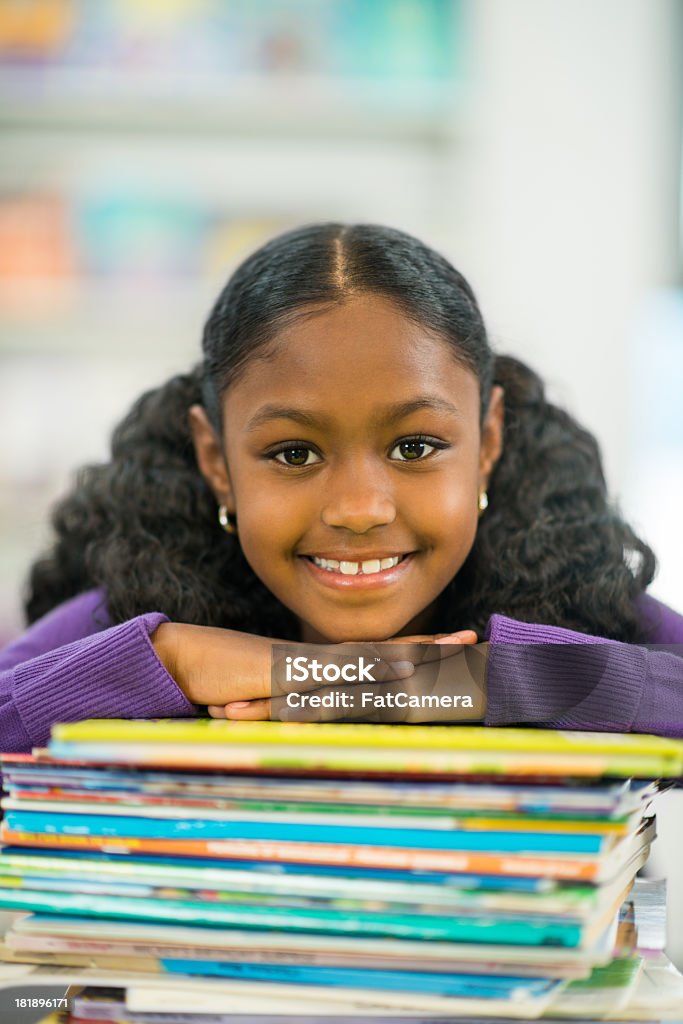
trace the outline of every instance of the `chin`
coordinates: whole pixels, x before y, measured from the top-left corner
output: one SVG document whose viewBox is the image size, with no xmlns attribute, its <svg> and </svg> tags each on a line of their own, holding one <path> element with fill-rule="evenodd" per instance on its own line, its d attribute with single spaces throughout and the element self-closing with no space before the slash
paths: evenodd
<svg viewBox="0 0 683 1024">
<path fill-rule="evenodd" d="M 353 624 L 346 628 L 338 623 L 328 628 L 316 628 L 316 633 L 325 638 L 322 643 L 343 643 L 382 642 L 395 636 L 402 626 L 389 626 L 385 623 L 375 625 L 369 624 Z"/>
</svg>

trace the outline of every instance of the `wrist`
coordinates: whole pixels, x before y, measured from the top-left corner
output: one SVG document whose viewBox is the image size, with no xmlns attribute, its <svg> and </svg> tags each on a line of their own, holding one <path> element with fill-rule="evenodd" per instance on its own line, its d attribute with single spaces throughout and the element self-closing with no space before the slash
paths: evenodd
<svg viewBox="0 0 683 1024">
<path fill-rule="evenodd" d="M 184 628 L 181 624 L 167 622 L 159 625 L 149 637 L 157 656 L 166 670 L 173 678 L 187 696 L 189 696 L 184 687 L 179 670 L 180 637 L 179 632 Z"/>
</svg>

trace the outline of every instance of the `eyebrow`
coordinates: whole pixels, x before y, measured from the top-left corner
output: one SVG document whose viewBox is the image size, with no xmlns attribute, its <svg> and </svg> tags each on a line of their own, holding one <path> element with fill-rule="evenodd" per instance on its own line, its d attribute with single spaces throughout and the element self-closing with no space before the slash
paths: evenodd
<svg viewBox="0 0 683 1024">
<path fill-rule="evenodd" d="M 389 425 L 417 411 L 426 410 L 436 411 L 460 417 L 461 413 L 457 406 L 438 396 L 423 395 L 407 401 L 386 406 L 375 418 L 376 425 L 381 427 Z M 256 413 L 247 424 L 247 431 L 251 432 L 263 425 L 277 419 L 287 419 L 311 428 L 323 428 L 329 424 L 329 419 L 324 416 L 318 416 L 299 408 L 272 404 L 267 404 Z"/>
</svg>

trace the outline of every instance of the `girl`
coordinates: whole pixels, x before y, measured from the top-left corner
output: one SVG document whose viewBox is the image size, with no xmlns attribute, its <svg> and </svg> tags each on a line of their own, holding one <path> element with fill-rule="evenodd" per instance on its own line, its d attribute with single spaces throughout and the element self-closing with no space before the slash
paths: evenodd
<svg viewBox="0 0 683 1024">
<path fill-rule="evenodd" d="M 486 724 L 533 723 L 566 727 L 683 733 L 683 659 L 642 645 L 683 643 L 683 618 L 644 594 L 654 572 L 654 555 L 609 506 L 596 442 L 567 415 L 546 401 L 539 378 L 514 358 L 494 357 L 469 284 L 445 259 L 402 232 L 374 226 L 322 224 L 286 233 L 250 256 L 230 279 L 207 320 L 200 367 L 143 396 L 114 433 L 111 462 L 86 469 L 55 513 L 56 545 L 32 570 L 26 610 L 32 627 L 0 656 L 2 749 L 23 750 L 44 743 L 52 723 L 88 717 L 192 716 L 200 705 L 233 719 L 268 718 L 272 637 L 303 644 L 408 639 L 480 645 L 488 663 Z M 548 672 L 548 644 L 577 653 L 568 672 Z"/>
</svg>

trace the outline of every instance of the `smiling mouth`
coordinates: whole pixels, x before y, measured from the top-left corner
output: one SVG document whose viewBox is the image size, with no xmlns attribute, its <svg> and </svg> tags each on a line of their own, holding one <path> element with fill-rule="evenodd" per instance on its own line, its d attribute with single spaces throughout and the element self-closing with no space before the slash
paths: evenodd
<svg viewBox="0 0 683 1024">
<path fill-rule="evenodd" d="M 409 556 L 404 554 L 364 560 L 360 561 L 341 560 L 321 558 L 316 556 L 303 556 L 319 568 L 328 572 L 347 576 L 372 575 L 392 569 Z"/>
</svg>

